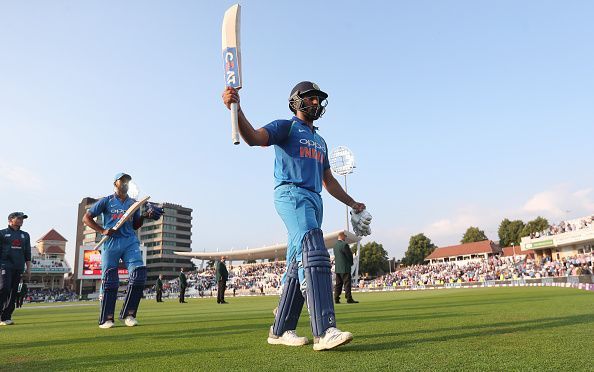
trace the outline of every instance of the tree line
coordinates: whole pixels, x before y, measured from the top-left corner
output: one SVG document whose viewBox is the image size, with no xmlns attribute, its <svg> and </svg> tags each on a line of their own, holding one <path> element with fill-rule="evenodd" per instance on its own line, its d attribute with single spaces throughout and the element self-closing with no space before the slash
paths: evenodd
<svg viewBox="0 0 594 372">
<path fill-rule="evenodd" d="M 499 246 L 504 247 L 514 245 L 519 247 L 521 238 L 537 232 L 543 231 L 549 227 L 549 223 L 547 219 L 540 216 L 526 223 L 520 220 L 510 220 L 506 218 L 501 221 L 498 228 Z M 388 256 L 387 251 L 383 248 L 382 244 L 373 241 L 361 246 L 359 262 L 359 273 L 366 274 L 373 276 L 382 275 L 390 271 Z M 409 244 L 404 256 L 399 262 L 403 265 L 409 266 L 424 263 L 426 257 L 434 251 L 437 247 L 429 238 L 422 233 L 410 237 Z M 478 227 L 472 226 L 465 231 L 460 241 L 461 244 L 488 240 L 485 232 Z"/>
</svg>

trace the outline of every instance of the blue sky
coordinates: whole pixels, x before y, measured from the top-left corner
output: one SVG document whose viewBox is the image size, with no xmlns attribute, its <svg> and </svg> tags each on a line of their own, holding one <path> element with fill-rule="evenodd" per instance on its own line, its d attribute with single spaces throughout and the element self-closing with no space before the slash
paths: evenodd
<svg viewBox="0 0 594 372">
<path fill-rule="evenodd" d="M 374 214 L 372 239 L 382 243 L 392 257 L 402 257 L 411 235 L 423 232 L 439 246 L 456 244 L 468 226 L 477 226 L 496 241 L 498 224 L 504 218 L 529 220 L 541 214 L 553 222 L 594 212 L 593 172 L 594 103 L 594 3 L 587 1 L 387 1 L 345 2 L 243 1 L 242 5 L 243 109 L 255 127 L 290 115 L 286 102 L 292 86 L 302 80 L 313 80 L 329 93 L 328 111 L 318 124 L 330 148 L 347 145 L 357 157 L 357 170 L 349 178 L 349 192 Z M 73 257 L 78 202 L 84 197 L 110 194 L 113 174 L 125 170 L 153 200 L 178 203 L 194 209 L 193 249 L 202 250 L 256 247 L 285 241 L 286 232 L 272 205 L 273 149 L 231 145 L 228 110 L 222 106 L 223 72 L 220 31 L 223 13 L 233 2 L 219 1 L 0 1 L 0 214 L 21 209 L 30 215 L 24 227 L 35 240 L 52 227 L 68 238 L 69 257 Z M 324 230 L 330 232 L 344 227 L 344 207 L 324 192 L 325 208 Z"/>
</svg>

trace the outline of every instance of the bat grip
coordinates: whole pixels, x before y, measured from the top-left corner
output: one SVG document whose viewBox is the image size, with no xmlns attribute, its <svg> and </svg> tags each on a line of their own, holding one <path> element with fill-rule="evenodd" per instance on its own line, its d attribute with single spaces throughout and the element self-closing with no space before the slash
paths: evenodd
<svg viewBox="0 0 594 372">
<path fill-rule="evenodd" d="M 234 145 L 238 145 L 240 142 L 239 138 L 238 121 L 238 104 L 236 103 L 231 103 L 231 128 L 232 140 Z"/>
</svg>

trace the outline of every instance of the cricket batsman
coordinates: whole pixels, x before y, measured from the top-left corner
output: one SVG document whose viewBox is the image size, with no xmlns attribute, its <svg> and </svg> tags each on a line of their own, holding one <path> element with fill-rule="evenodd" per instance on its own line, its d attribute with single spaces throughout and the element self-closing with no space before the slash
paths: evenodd
<svg viewBox="0 0 594 372">
<path fill-rule="evenodd" d="M 105 197 L 96 202 L 83 217 L 83 222 L 97 232 L 109 236 L 102 247 L 101 259 L 102 275 L 99 327 L 105 329 L 114 327 L 114 315 L 119 285 L 118 264 L 121 259 L 127 267 L 129 274 L 129 280 L 126 297 L 119 318 L 124 321 L 126 326 L 132 327 L 138 324 L 136 317 L 140 300 L 142 296 L 147 275 L 147 269 L 143 262 L 140 244 L 135 231 L 142 226 L 145 218 L 157 220 L 163 215 L 163 209 L 151 203 L 147 203 L 143 214 L 138 209 L 131 219 L 127 221 L 117 230 L 112 229 L 125 212 L 136 200 L 128 196 L 128 186 L 131 176 L 124 173 L 117 173 L 114 178 L 114 194 Z M 103 226 L 99 225 L 93 218 L 102 215 Z"/>
<path fill-rule="evenodd" d="M 295 331 L 305 299 L 307 303 L 314 340 L 313 350 L 327 350 L 350 342 L 353 338 L 352 333 L 340 331 L 336 326 L 332 288 L 330 256 L 325 246 L 321 228 L 323 212 L 321 195 L 322 185 L 336 199 L 349 206 L 359 215 L 365 210 L 365 204 L 356 201 L 344 191 L 331 172 L 328 157 L 328 147 L 313 123 L 324 114 L 328 95 L 312 82 L 302 81 L 292 89 L 289 99 L 289 108 L 295 115 L 289 120 L 276 120 L 258 129 L 254 129 L 241 109 L 238 91 L 228 86 L 221 96 L 228 109 L 232 103 L 238 103 L 238 123 L 240 135 L 249 146 L 274 146 L 275 152 L 274 176 L 275 180 L 274 198 L 275 208 L 288 230 L 287 270 L 283 278 L 283 287 L 274 323 L 269 332 L 268 343 L 292 346 L 306 345 L 309 341 L 306 337 L 299 337 Z M 370 216 L 365 221 L 370 222 Z"/>
</svg>

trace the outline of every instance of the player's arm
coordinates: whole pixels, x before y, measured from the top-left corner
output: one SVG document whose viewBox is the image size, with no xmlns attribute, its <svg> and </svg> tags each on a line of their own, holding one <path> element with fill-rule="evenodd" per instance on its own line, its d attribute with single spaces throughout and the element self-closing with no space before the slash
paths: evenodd
<svg viewBox="0 0 594 372">
<path fill-rule="evenodd" d="M 113 234 L 114 230 L 110 229 L 105 229 L 97 223 L 91 213 L 87 211 L 83 217 L 83 223 L 88 226 L 95 231 L 103 235 L 111 236 Z"/>
<path fill-rule="evenodd" d="M 238 124 L 240 135 L 249 146 L 267 146 L 269 138 L 268 132 L 263 128 L 255 129 L 249 122 L 241 108 L 239 95 L 237 90 L 228 86 L 222 94 L 223 101 L 227 108 L 230 108 L 231 103 L 238 103 Z"/>
<path fill-rule="evenodd" d="M 346 193 L 338 181 L 334 177 L 330 168 L 326 168 L 324 172 L 323 180 L 323 184 L 328 193 L 338 200 L 355 210 L 358 213 L 365 209 L 365 204 L 357 202 L 350 196 Z"/>
<path fill-rule="evenodd" d="M 31 259 L 31 252 L 30 237 L 27 233 L 24 249 L 24 256 L 25 260 L 26 268 L 27 279 L 30 280 L 31 274 L 31 266 L 32 268 Z"/>
</svg>

